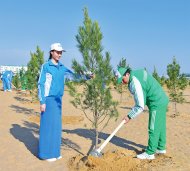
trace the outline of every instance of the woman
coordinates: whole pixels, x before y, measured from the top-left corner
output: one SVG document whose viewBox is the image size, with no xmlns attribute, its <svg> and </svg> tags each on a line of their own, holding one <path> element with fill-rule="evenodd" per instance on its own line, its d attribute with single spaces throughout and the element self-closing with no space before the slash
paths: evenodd
<svg viewBox="0 0 190 171">
<path fill-rule="evenodd" d="M 46 160 L 50 162 L 55 161 L 58 159 L 62 158 L 60 152 L 61 141 L 62 121 L 62 98 L 64 90 L 64 80 L 66 75 L 69 75 L 71 80 L 71 78 L 75 79 L 75 75 L 61 63 L 59 61 L 61 57 L 63 52 L 65 51 L 62 47 L 60 43 L 55 43 L 51 45 L 50 56 L 48 61 L 42 65 L 39 79 L 38 84 L 38 92 L 40 103 L 41 118 L 40 123 L 39 149 L 39 159 Z M 85 77 L 83 79 L 87 80 L 89 78 Z"/>
</svg>

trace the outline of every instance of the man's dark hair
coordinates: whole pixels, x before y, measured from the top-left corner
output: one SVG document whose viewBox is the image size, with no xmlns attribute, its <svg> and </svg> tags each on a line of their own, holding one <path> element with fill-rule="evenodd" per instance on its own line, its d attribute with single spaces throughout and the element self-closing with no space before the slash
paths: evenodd
<svg viewBox="0 0 190 171">
<path fill-rule="evenodd" d="M 130 75 L 131 70 L 132 69 L 128 67 L 126 71 L 123 75 L 124 77 L 128 72 Z"/>
</svg>

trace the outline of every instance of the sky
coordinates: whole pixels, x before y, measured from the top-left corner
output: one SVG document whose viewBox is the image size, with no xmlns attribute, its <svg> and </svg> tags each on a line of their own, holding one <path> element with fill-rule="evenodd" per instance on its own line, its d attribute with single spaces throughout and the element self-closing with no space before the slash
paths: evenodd
<svg viewBox="0 0 190 171">
<path fill-rule="evenodd" d="M 72 60 L 75 59 L 82 63 L 82 57 L 77 47 L 77 42 L 75 37 L 78 33 L 78 28 L 83 25 L 84 16 L 83 11 L 84 7 L 88 8 L 89 17 L 94 21 L 97 21 L 101 29 L 103 35 L 102 44 L 104 48 L 104 52 L 109 52 L 111 57 L 111 64 L 115 70 L 121 59 L 125 58 L 128 64 L 134 69 L 146 68 L 151 74 L 155 68 L 160 76 L 167 75 L 167 65 L 172 63 L 174 56 L 181 68 L 180 73 L 190 73 L 190 0 L 13 0 L 1 0 L 0 21 L 0 65 L 11 65 L 26 66 L 31 57 L 29 53 L 35 53 L 38 45 L 43 52 L 46 61 L 49 56 L 49 51 L 51 43 L 60 42 L 66 51 L 62 56 L 61 61 L 66 67 L 71 68 Z"/>
</svg>

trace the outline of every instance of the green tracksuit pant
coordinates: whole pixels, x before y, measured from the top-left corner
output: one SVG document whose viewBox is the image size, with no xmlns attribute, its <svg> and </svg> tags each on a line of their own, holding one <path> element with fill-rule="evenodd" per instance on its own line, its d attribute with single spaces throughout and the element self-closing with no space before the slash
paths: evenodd
<svg viewBox="0 0 190 171">
<path fill-rule="evenodd" d="M 164 150 L 166 149 L 165 144 L 166 146 L 166 116 L 167 104 L 166 106 L 158 107 L 155 109 L 150 109 L 149 112 L 149 122 L 148 127 L 149 135 L 148 146 L 146 150 L 146 153 L 149 154 L 154 154 L 157 149 L 160 150 Z"/>
</svg>

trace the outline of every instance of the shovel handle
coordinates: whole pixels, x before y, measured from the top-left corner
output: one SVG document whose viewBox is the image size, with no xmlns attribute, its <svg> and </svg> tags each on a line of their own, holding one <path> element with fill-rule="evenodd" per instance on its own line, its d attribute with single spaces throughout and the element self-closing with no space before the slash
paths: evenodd
<svg viewBox="0 0 190 171">
<path fill-rule="evenodd" d="M 110 133 L 110 135 L 104 142 L 97 150 L 100 154 L 101 151 L 107 144 L 117 132 L 125 123 L 125 120 L 123 120 L 117 127 L 113 132 L 111 135 Z"/>
</svg>

